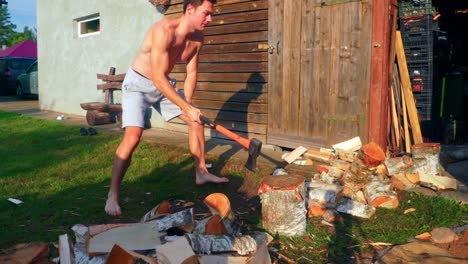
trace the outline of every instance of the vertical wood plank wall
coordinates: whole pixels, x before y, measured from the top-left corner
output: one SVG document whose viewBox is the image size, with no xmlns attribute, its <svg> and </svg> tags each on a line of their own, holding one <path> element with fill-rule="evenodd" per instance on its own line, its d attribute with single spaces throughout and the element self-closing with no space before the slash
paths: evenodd
<svg viewBox="0 0 468 264">
<path fill-rule="evenodd" d="M 315 0 L 298 0 L 294 1 L 270 0 L 270 44 L 280 42 L 280 51 L 270 54 L 269 91 L 269 114 L 267 143 L 294 148 L 301 145 L 311 148 L 332 145 L 359 135 L 364 142 L 367 138 L 367 120 L 370 71 L 370 55 L 372 7 L 370 1 L 348 1 L 338 2 Z"/>
<path fill-rule="evenodd" d="M 266 140 L 268 107 L 267 103 L 268 93 L 268 0 L 253 1 L 247 0 L 219 0 L 215 7 L 213 21 L 205 30 L 204 45 L 201 52 L 198 70 L 198 81 L 193 100 L 194 105 L 199 108 L 205 116 L 239 134 L 250 138 L 255 137 L 263 141 Z M 186 64 L 176 64 L 170 77 L 178 79 L 177 87 L 183 90 L 183 82 L 185 78 Z M 177 17 L 182 15 L 182 0 L 176 0 L 171 2 L 164 14 L 169 17 Z M 186 131 L 185 127 L 179 119 L 167 124 L 166 129 Z M 223 136 L 207 129 L 211 136 L 219 137 Z"/>
</svg>

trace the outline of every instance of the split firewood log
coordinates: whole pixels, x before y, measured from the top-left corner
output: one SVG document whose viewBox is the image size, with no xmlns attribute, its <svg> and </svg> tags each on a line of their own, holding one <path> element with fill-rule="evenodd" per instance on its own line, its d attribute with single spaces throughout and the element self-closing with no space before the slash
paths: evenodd
<svg viewBox="0 0 468 264">
<path fill-rule="evenodd" d="M 193 208 L 188 208 L 176 213 L 171 214 L 164 216 L 164 217 L 149 221 L 148 223 L 152 222 L 156 222 L 158 225 L 159 231 L 162 231 L 161 232 L 173 227 L 184 227 L 194 223 L 194 219 Z"/>
<path fill-rule="evenodd" d="M 309 158 L 316 161 L 327 163 L 328 163 L 335 158 L 334 157 L 333 154 L 329 153 L 322 152 L 314 150 L 309 149 L 302 155 L 306 158 Z"/>
<path fill-rule="evenodd" d="M 156 253 L 158 261 L 158 264 L 165 264 L 194 263 L 198 263 L 198 260 L 189 242 L 185 236 L 183 236 L 172 242 L 164 243 L 166 244 L 156 246 Z"/>
<path fill-rule="evenodd" d="M 64 234 L 59 236 L 59 255 L 60 263 L 63 264 L 74 264 L 75 262 L 74 254 L 73 250 L 73 246 L 67 234 Z"/>
<path fill-rule="evenodd" d="M 221 217 L 218 215 L 214 215 L 207 217 L 195 223 L 195 227 L 192 233 L 197 234 L 219 235 L 223 235 L 224 234 L 228 235 L 226 228 L 223 223 Z"/>
<path fill-rule="evenodd" d="M 266 242 L 258 246 L 256 251 L 252 254 L 243 256 L 230 253 L 220 254 L 213 254 L 199 255 L 198 257 L 200 264 L 272 264 L 271 259 Z"/>
<path fill-rule="evenodd" d="M 187 237 L 191 245 L 193 250 L 198 254 L 207 254 L 229 252 L 235 252 L 240 255 L 247 255 L 252 253 L 256 251 L 257 247 L 257 243 L 255 239 L 248 235 L 241 236 L 237 237 L 228 236 L 224 235 L 206 235 L 186 234 Z"/>
<path fill-rule="evenodd" d="M 420 183 L 427 186 L 428 187 L 432 187 L 437 190 L 456 190 L 457 188 L 457 183 L 456 179 L 450 177 L 444 176 L 433 175 L 422 173 L 420 173 L 419 176 Z"/>
<path fill-rule="evenodd" d="M 308 202 L 310 203 L 313 201 L 317 202 L 322 205 L 327 206 L 331 206 L 335 203 L 337 195 L 343 190 L 343 186 L 336 184 L 326 184 L 314 182 L 310 182 L 308 186 L 307 196 L 308 198 Z"/>
<path fill-rule="evenodd" d="M 110 252 L 105 264 L 131 264 L 135 263 L 139 260 L 149 264 L 157 264 L 158 262 L 156 259 L 146 256 L 130 250 L 128 250 L 117 244 L 115 244 L 112 248 L 111 252 Z"/>
<path fill-rule="evenodd" d="M 338 201 L 336 210 L 339 212 L 349 214 L 355 216 L 364 218 L 368 218 L 372 217 L 375 213 L 375 208 L 369 205 L 365 205 L 363 204 L 349 199 L 343 198 Z"/>
<path fill-rule="evenodd" d="M 307 212 L 307 216 L 310 218 L 314 217 L 323 216 L 325 213 L 327 209 L 325 205 L 313 200 L 311 201 L 309 201 L 308 204 L 307 208 L 308 208 Z"/>
<path fill-rule="evenodd" d="M 416 187 L 417 185 L 409 180 L 406 176 L 406 175 L 402 173 L 398 173 L 391 176 L 391 179 L 393 188 L 394 188 L 398 190 L 407 190 Z"/>
<path fill-rule="evenodd" d="M 389 158 L 384 161 L 384 163 L 387 169 L 389 175 L 393 175 L 401 173 L 406 173 L 411 166 L 413 165 L 413 161 L 411 157 L 406 156 L 402 156 L 402 157 Z"/>
<path fill-rule="evenodd" d="M 232 221 L 236 218 L 235 217 L 231 209 L 230 201 L 226 195 L 221 193 L 212 193 L 205 198 L 203 202 L 209 208 L 210 212 L 214 215 L 218 215 L 222 218 L 227 218 Z"/>
<path fill-rule="evenodd" d="M 413 158 L 418 159 L 423 159 L 427 157 L 427 156 L 431 156 L 435 155 L 438 157 L 440 153 L 441 147 L 442 146 L 438 143 L 434 143 L 426 142 L 427 143 L 413 144 L 411 148 Z"/>
<path fill-rule="evenodd" d="M 160 239 L 161 235 L 158 224 L 155 219 L 154 221 L 145 223 L 136 223 L 110 229 L 88 238 L 86 245 L 88 254 L 92 256 L 107 253 L 111 251 L 114 244 L 118 244 L 130 250 L 142 250 L 153 249 L 156 245 L 161 243 Z"/>
<path fill-rule="evenodd" d="M 373 142 L 371 142 L 361 147 L 363 148 L 361 148 L 363 162 L 370 168 L 373 168 L 385 161 L 386 157 L 385 153 L 379 145 Z"/>
<path fill-rule="evenodd" d="M 140 222 L 146 222 L 160 217 L 165 215 L 170 214 L 171 206 L 171 204 L 167 200 L 163 201 L 145 214 L 142 218 Z"/>
<path fill-rule="evenodd" d="M 319 173 L 323 173 L 324 172 L 337 179 L 340 179 L 343 175 L 344 171 L 338 168 L 332 166 L 324 165 L 319 165 L 317 166 L 317 170 Z"/>
<path fill-rule="evenodd" d="M 305 191 L 305 181 L 303 176 L 299 175 L 289 174 L 290 175 L 276 176 L 266 176 L 262 179 L 260 187 L 258 192 L 261 198 L 263 227 L 272 233 L 276 233 L 287 236 L 299 235 L 305 232 L 306 222 Z"/>
<path fill-rule="evenodd" d="M 399 201 L 396 193 L 391 190 L 391 182 L 383 182 L 378 179 L 378 177 L 373 177 L 366 187 L 365 192 L 366 198 L 370 205 L 377 208 L 380 207 L 392 209 L 397 208 L 399 204 Z"/>
<path fill-rule="evenodd" d="M 41 242 L 33 242 L 27 243 L 18 244 L 10 248 L 4 249 L 2 251 L 2 255 L 0 255 L 0 263 L 12 263 L 10 264 L 19 263 L 48 263 L 49 246 L 45 243 Z"/>
</svg>

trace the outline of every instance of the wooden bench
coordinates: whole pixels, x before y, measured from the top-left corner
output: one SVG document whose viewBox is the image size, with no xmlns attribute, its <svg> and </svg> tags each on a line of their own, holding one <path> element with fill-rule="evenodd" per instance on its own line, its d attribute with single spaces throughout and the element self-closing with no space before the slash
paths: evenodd
<svg viewBox="0 0 468 264">
<path fill-rule="evenodd" d="M 119 123 L 121 122 L 122 106 L 119 104 L 114 103 L 114 99 L 113 92 L 117 90 L 121 90 L 122 83 L 125 77 L 125 74 L 121 74 L 115 75 L 115 68 L 111 67 L 108 75 L 102 74 L 97 74 L 97 78 L 103 81 L 105 83 L 97 85 L 97 89 L 105 91 L 105 98 L 104 102 L 94 102 L 82 103 L 80 104 L 81 108 L 87 111 L 86 116 L 87 123 L 91 126 L 118 122 Z"/>
</svg>

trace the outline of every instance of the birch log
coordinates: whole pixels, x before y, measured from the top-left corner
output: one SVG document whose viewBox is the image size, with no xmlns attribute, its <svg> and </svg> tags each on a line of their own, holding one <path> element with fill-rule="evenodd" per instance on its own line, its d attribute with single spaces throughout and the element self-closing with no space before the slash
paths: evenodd
<svg viewBox="0 0 468 264">
<path fill-rule="evenodd" d="M 304 177 L 300 175 L 285 175 L 283 176 L 267 176 L 263 178 L 259 190 L 259 194 L 261 199 L 263 227 L 272 233 L 277 233 L 286 236 L 293 236 L 303 234 L 306 228 L 306 221 L 305 192 Z"/>
<path fill-rule="evenodd" d="M 187 237 L 194 251 L 199 254 L 207 254 L 229 252 L 235 252 L 240 255 L 247 255 L 252 253 L 256 251 L 257 247 L 257 243 L 255 239 L 248 235 L 237 237 L 228 236 L 224 235 L 204 235 L 186 234 Z"/>
</svg>

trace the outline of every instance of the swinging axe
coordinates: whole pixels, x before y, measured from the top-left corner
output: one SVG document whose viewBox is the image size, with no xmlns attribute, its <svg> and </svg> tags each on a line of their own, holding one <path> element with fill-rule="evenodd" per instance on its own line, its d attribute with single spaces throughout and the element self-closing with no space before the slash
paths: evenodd
<svg viewBox="0 0 468 264">
<path fill-rule="evenodd" d="M 206 117 L 200 114 L 200 119 L 202 123 L 206 124 L 220 133 L 233 140 L 239 144 L 243 147 L 248 150 L 249 155 L 245 167 L 251 171 L 255 172 L 256 168 L 256 161 L 261 151 L 262 145 L 262 141 L 255 138 L 249 139 L 242 137 L 235 133 L 220 125 L 215 123 Z"/>
</svg>

